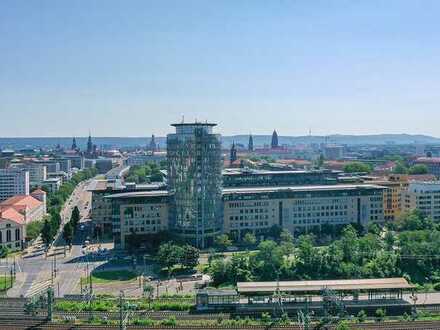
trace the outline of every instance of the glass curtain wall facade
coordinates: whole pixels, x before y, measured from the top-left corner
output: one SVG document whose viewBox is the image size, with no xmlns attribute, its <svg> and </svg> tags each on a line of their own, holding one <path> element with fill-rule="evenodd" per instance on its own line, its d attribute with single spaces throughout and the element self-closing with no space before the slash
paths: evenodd
<svg viewBox="0 0 440 330">
<path fill-rule="evenodd" d="M 176 128 L 176 133 L 167 135 L 168 179 L 168 187 L 171 197 L 170 220 L 169 224 L 171 232 L 199 248 L 204 248 L 213 244 L 214 238 L 222 232 L 222 167 L 220 135 L 213 133 L 213 128 L 217 124 L 207 123 L 183 123 L 171 125 Z"/>
</svg>

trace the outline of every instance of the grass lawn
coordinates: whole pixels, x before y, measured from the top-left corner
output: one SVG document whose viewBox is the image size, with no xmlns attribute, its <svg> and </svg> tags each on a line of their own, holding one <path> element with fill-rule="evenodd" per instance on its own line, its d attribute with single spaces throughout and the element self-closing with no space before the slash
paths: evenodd
<svg viewBox="0 0 440 330">
<path fill-rule="evenodd" d="M 120 282 L 127 282 L 131 281 L 136 280 L 137 276 L 137 273 L 131 271 L 125 270 L 116 270 L 112 271 L 101 271 L 93 272 L 92 275 L 92 281 L 97 284 L 103 284 L 117 281 Z M 83 278 L 80 280 L 84 283 L 88 283 L 88 278 Z"/>
<path fill-rule="evenodd" d="M 0 291 L 4 291 L 7 290 L 12 287 L 13 283 L 14 283 L 14 279 L 12 279 L 12 286 L 11 283 L 11 278 L 10 276 L 6 276 L 2 275 L 1 277 L 0 275 Z"/>
</svg>

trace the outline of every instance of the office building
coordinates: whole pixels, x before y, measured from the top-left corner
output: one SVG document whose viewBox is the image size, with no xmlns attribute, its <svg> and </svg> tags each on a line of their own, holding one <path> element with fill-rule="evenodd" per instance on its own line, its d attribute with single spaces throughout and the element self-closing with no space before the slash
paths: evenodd
<svg viewBox="0 0 440 330">
<path fill-rule="evenodd" d="M 59 164 L 60 166 L 60 170 L 61 172 L 70 173 L 72 168 L 72 163 L 71 159 L 67 158 L 60 158 L 56 160 Z"/>
<path fill-rule="evenodd" d="M 80 155 L 74 154 L 66 154 L 62 157 L 69 159 L 71 162 L 71 166 L 72 168 L 83 169 L 84 167 L 84 157 Z"/>
<path fill-rule="evenodd" d="M 51 177 L 53 178 L 49 178 L 43 181 L 42 186 L 46 188 L 49 192 L 53 193 L 58 191 L 60 188 L 62 184 L 62 178 L 58 177 Z"/>
<path fill-rule="evenodd" d="M 113 217 L 115 221 L 112 228 L 115 247 L 123 249 L 127 248 L 127 243 L 134 234 L 146 243 L 148 240 L 148 235 L 155 234 L 168 230 L 169 218 L 169 196 L 168 191 L 161 191 L 146 191 L 128 192 L 110 195 L 105 198 L 111 206 Z"/>
<path fill-rule="evenodd" d="M 30 162 L 26 162 L 24 163 L 14 163 L 13 162 L 12 167 L 19 168 L 21 169 L 29 172 L 29 182 L 32 187 L 38 186 L 42 185 L 42 182 L 47 179 L 47 166 L 39 163 Z"/>
<path fill-rule="evenodd" d="M 222 174 L 223 188 L 244 187 L 279 186 L 312 185 L 317 185 L 336 184 L 338 180 L 339 171 L 323 170 L 314 170 L 310 171 L 298 170 L 262 170 L 248 169 L 225 169 Z"/>
<path fill-rule="evenodd" d="M 160 164 L 160 162 L 165 161 L 166 161 L 166 152 L 155 152 L 153 153 L 143 153 L 131 154 L 124 160 L 124 164 L 127 166 L 140 166 L 144 165 L 148 163 L 153 163 Z"/>
<path fill-rule="evenodd" d="M 197 123 L 190 123 L 172 124 L 176 129 L 176 133 L 167 135 L 168 178 L 168 189 L 171 195 L 170 220 L 170 229 L 177 235 L 196 246 L 203 248 L 213 244 L 214 238 L 222 232 L 222 206 L 221 197 L 222 189 L 222 167 L 220 135 L 213 133 L 213 128 L 217 124 L 209 123 Z"/>
<path fill-rule="evenodd" d="M 413 182 L 409 183 L 408 190 L 404 194 L 404 210 L 408 211 L 416 209 L 422 212 L 426 216 L 431 217 L 434 221 L 438 222 L 440 219 L 440 180 L 435 182 Z"/>
<path fill-rule="evenodd" d="M 428 171 L 429 174 L 433 174 L 434 175 L 438 178 L 440 178 L 440 157 L 419 157 L 421 158 L 417 158 L 414 162 L 414 164 L 420 165 L 424 165 L 427 167 Z"/>
<path fill-rule="evenodd" d="M 30 184 L 29 179 L 29 172 L 25 170 L 17 168 L 10 168 L 6 169 L 0 169 L 0 202 L 16 195 L 29 195 Z"/>
<path fill-rule="evenodd" d="M 113 168 L 113 164 L 112 159 L 108 159 L 100 158 L 95 160 L 95 167 L 97 170 L 99 174 L 104 174 L 108 172 Z"/>
<path fill-rule="evenodd" d="M 354 223 L 366 227 L 368 223 L 384 223 L 383 202 L 383 187 L 374 185 L 336 185 L 332 186 L 306 186 L 284 187 L 240 188 L 224 189 L 223 193 L 224 207 L 224 231 L 239 239 L 249 231 L 259 236 L 263 236 L 274 224 L 288 230 L 294 234 L 320 230 L 322 225 L 344 225 Z"/>
<path fill-rule="evenodd" d="M 328 160 L 339 160 L 343 158 L 344 154 L 344 147 L 340 145 L 338 145 L 328 144 L 324 146 L 323 154 L 325 159 Z"/>
</svg>

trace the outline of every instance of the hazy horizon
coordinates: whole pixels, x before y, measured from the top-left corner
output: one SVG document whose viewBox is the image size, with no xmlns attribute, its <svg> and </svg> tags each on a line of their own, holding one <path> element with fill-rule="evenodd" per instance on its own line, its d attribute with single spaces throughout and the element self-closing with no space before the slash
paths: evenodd
<svg viewBox="0 0 440 330">
<path fill-rule="evenodd" d="M 218 123 L 217 132 L 227 136 L 241 134 L 267 135 L 276 129 L 280 136 L 306 136 L 311 128 L 313 136 L 333 135 L 420 134 L 440 137 L 440 103 L 438 93 L 440 85 L 440 26 L 438 22 L 440 2 L 429 0 L 416 2 L 407 0 L 337 1 L 234 1 L 208 2 L 200 0 L 178 1 L 122 1 L 111 0 L 104 2 L 31 0 L 27 1 L 4 0 L 0 4 L 0 73 L 0 116 L 7 125 L 2 125 L 1 137 L 58 137 L 87 136 L 90 129 L 93 136 L 118 137 L 164 136 L 174 130 L 168 124 L 181 121 L 206 120 Z"/>
</svg>

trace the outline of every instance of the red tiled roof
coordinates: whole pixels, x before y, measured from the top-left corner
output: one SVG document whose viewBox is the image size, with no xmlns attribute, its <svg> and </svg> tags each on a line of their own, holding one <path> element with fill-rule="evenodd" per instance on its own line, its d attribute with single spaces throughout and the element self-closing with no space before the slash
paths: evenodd
<svg viewBox="0 0 440 330">
<path fill-rule="evenodd" d="M 24 224 L 25 222 L 25 217 L 17 211 L 12 207 L 7 207 L 9 208 L 5 208 L 0 211 L 0 219 L 4 219 L 9 220 L 15 222 L 19 224 Z"/>
<path fill-rule="evenodd" d="M 30 195 L 16 195 L 0 203 L 0 209 L 8 206 L 9 207 L 13 207 L 17 209 L 27 208 L 32 209 L 39 207 L 42 203 L 42 202 Z"/>
</svg>

